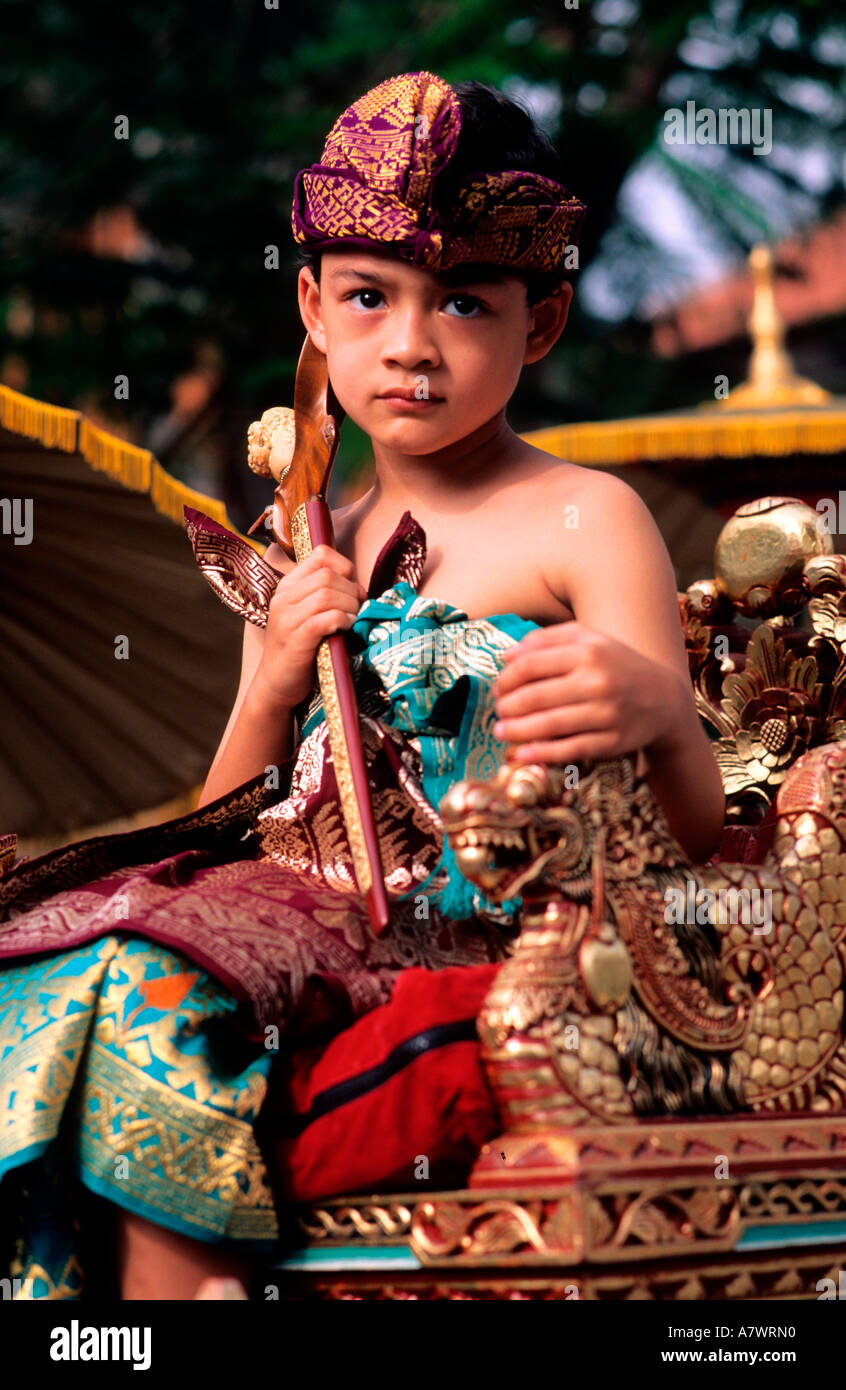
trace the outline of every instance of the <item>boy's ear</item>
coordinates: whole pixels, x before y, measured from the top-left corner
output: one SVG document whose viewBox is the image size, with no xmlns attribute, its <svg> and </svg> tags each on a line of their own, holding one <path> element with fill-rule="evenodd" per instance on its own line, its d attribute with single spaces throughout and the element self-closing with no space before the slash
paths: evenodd
<svg viewBox="0 0 846 1390">
<path fill-rule="evenodd" d="M 573 294 L 573 285 L 563 280 L 558 289 L 550 296 L 531 306 L 531 324 L 523 360 L 525 365 L 541 360 L 547 354 L 559 337 L 566 323 Z"/>
<path fill-rule="evenodd" d="M 310 267 L 305 266 L 300 269 L 298 276 L 298 303 L 302 321 L 316 348 L 322 353 L 326 353 L 325 333 L 322 318 L 319 286 Z"/>
</svg>

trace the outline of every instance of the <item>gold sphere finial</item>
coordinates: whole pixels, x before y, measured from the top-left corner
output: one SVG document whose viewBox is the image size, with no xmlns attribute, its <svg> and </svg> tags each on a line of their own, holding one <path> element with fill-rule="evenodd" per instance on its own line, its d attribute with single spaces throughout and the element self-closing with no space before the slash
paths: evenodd
<svg viewBox="0 0 846 1390">
<path fill-rule="evenodd" d="M 747 616 L 762 618 L 798 612 L 807 602 L 809 594 L 805 567 L 813 558 L 833 554 L 833 543 L 819 513 L 797 498 L 765 497 L 741 506 L 722 529 L 715 550 L 714 570 L 717 587 Z"/>
</svg>

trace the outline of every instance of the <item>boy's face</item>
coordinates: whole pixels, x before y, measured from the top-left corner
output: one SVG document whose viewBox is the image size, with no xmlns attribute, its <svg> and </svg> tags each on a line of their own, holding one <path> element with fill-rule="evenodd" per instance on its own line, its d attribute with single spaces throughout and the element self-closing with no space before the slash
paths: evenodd
<svg viewBox="0 0 846 1390">
<path fill-rule="evenodd" d="M 308 268 L 300 271 L 298 290 L 302 319 L 317 348 L 325 352 L 333 391 L 349 417 L 369 434 L 375 446 L 413 455 L 427 454 L 454 445 L 501 412 L 515 388 L 523 365 L 543 357 L 563 329 L 571 294 L 570 285 L 562 285 L 562 294 L 533 308 L 528 307 L 525 285 L 517 276 L 496 272 L 495 279 L 472 279 L 473 271 L 459 267 L 439 274 L 387 255 L 340 248 L 323 252 L 319 288 Z"/>
</svg>

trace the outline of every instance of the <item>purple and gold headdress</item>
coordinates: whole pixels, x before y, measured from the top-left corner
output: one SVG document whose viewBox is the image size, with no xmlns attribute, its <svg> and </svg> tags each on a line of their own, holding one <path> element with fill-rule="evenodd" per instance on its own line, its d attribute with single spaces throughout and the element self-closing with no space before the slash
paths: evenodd
<svg viewBox="0 0 846 1390">
<path fill-rule="evenodd" d="M 455 92 L 440 78 L 426 71 L 389 78 L 363 96 L 339 117 L 329 134 L 319 163 L 299 172 L 295 184 L 292 224 L 295 240 L 322 249 L 341 243 L 363 249 L 389 249 L 415 264 L 439 271 L 461 263 L 485 263 L 529 271 L 554 271 L 562 264 L 567 246 L 575 244 L 586 208 L 555 180 L 522 170 L 467 175 L 448 209 L 437 208 L 433 199 L 439 176 L 455 153 L 461 126 L 461 108 Z"/>
</svg>

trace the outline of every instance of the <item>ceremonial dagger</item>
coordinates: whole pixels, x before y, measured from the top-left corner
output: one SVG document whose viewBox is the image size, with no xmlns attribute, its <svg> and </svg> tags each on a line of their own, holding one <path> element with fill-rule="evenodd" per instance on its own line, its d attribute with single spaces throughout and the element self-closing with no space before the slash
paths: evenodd
<svg viewBox="0 0 846 1390">
<path fill-rule="evenodd" d="M 271 524 L 275 540 L 289 557 L 299 562 L 321 543 L 335 548 L 334 530 L 326 493 L 339 442 L 340 426 L 346 414 L 332 391 L 325 358 L 307 334 L 299 359 L 294 390 L 294 449 L 290 465 L 284 469 L 274 495 Z M 343 632 L 335 632 L 322 639 L 317 649 L 316 662 L 343 817 L 352 855 L 358 890 L 365 899 L 373 931 L 380 934 L 388 925 L 389 915 L 379 843 L 375 825 L 363 749 L 356 696 Z"/>
</svg>

